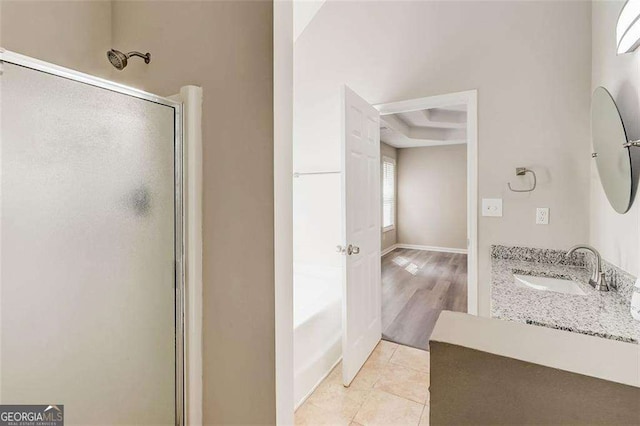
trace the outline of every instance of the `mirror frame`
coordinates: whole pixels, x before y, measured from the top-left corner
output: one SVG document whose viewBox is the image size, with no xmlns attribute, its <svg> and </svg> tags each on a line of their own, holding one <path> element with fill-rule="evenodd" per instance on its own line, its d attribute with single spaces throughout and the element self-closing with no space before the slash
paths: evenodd
<svg viewBox="0 0 640 426">
<path fill-rule="evenodd" d="M 628 212 L 633 204 L 636 186 L 634 176 L 634 169 L 630 147 L 635 145 L 629 142 L 627 131 L 619 109 L 611 93 L 604 86 L 597 86 L 592 93 L 591 112 L 591 138 L 593 149 L 592 158 L 596 159 L 596 166 L 601 185 L 609 203 L 613 210 L 620 214 L 624 214 Z M 593 131 L 594 116 L 593 109 L 595 94 L 600 91 L 606 95 L 613 106 L 617 115 L 624 138 L 619 148 L 627 150 L 626 159 L 629 165 L 629 179 L 630 183 L 628 201 L 623 209 L 618 209 L 611 200 L 611 197 L 604 184 L 602 169 L 602 163 L 598 161 L 598 153 L 596 149 Z"/>
</svg>

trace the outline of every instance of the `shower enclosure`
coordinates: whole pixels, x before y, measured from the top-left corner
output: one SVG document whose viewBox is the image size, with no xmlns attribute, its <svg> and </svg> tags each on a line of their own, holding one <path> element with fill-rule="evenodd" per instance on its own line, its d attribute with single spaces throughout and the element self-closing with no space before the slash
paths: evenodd
<svg viewBox="0 0 640 426">
<path fill-rule="evenodd" d="M 66 424 L 181 424 L 183 413 L 183 349 L 182 198 L 181 167 L 182 161 L 181 104 L 123 86 L 0 50 L 0 404 L 63 404 Z"/>
</svg>

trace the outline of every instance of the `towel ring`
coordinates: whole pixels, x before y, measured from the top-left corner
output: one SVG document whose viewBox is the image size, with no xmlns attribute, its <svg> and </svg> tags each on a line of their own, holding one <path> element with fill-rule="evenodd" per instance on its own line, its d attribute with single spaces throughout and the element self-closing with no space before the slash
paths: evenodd
<svg viewBox="0 0 640 426">
<path fill-rule="evenodd" d="M 537 186 L 537 179 L 536 175 L 534 171 L 526 168 L 524 167 L 520 167 L 516 168 L 516 176 L 523 176 L 527 173 L 531 173 L 533 176 L 533 185 L 531 188 L 527 189 L 514 189 L 509 181 L 508 185 L 509 189 L 513 192 L 531 192 L 535 190 Z"/>
</svg>

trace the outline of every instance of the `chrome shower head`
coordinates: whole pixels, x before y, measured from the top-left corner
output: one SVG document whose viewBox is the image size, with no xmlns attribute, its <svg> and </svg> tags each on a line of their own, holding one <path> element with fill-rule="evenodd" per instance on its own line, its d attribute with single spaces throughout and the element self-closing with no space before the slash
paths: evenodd
<svg viewBox="0 0 640 426">
<path fill-rule="evenodd" d="M 127 56 L 121 52 L 113 49 L 107 52 L 107 56 L 110 62 L 116 69 L 121 70 L 125 68 L 127 64 Z"/>
<path fill-rule="evenodd" d="M 127 66 L 128 62 L 128 58 L 135 56 L 143 58 L 146 64 L 149 64 L 151 59 L 150 57 L 150 53 L 143 54 L 138 52 L 130 52 L 126 54 L 114 49 L 112 49 L 107 52 L 107 56 L 110 62 L 115 68 L 119 70 L 123 70 Z"/>
</svg>

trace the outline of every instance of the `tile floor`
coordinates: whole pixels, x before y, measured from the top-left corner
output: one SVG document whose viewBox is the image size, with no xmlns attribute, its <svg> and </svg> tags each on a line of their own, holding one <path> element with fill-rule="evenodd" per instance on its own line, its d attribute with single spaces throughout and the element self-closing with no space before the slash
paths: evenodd
<svg viewBox="0 0 640 426">
<path fill-rule="evenodd" d="M 349 426 L 390 425 L 429 425 L 429 352 L 408 347 L 385 341 L 381 341 L 354 380 L 349 388 L 342 387 L 341 378 L 341 365 L 339 364 L 295 413 L 295 424 L 299 426 L 306 425 L 345 425 Z"/>
</svg>

